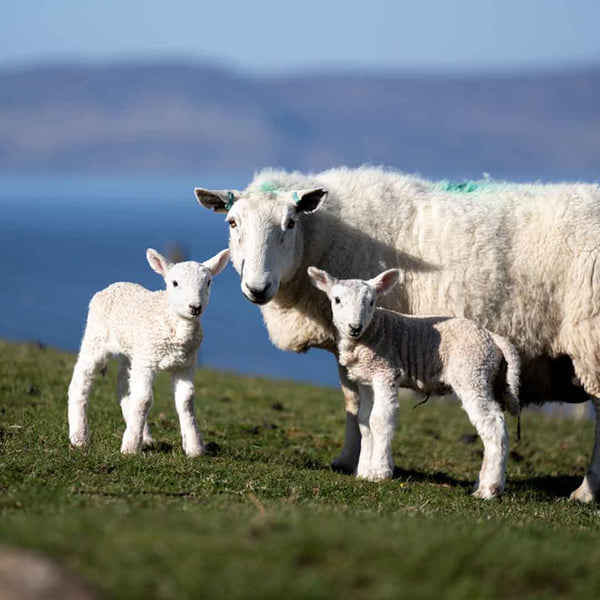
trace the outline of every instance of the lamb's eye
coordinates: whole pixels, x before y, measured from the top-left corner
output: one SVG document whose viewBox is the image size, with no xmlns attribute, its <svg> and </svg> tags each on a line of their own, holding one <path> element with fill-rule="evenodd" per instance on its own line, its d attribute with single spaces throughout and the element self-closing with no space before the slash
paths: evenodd
<svg viewBox="0 0 600 600">
<path fill-rule="evenodd" d="M 339 297 L 335 297 L 334 300 L 335 304 L 340 304 L 340 302 L 341 302 Z"/>
<path fill-rule="evenodd" d="M 229 220 L 229 225 L 231 229 L 235 229 L 237 226 L 237 222 L 236 224 L 235 220 L 231 220 L 230 222 Z"/>
<path fill-rule="evenodd" d="M 207 288 L 209 288 L 211 284 L 211 280 L 210 279 L 207 283 Z"/>
<path fill-rule="evenodd" d="M 178 282 L 174 280 L 172 282 L 173 287 L 178 287 Z"/>
<path fill-rule="evenodd" d="M 291 219 L 288 221 L 287 228 L 288 229 L 293 229 L 295 226 L 295 220 Z"/>
<path fill-rule="evenodd" d="M 370 301 L 370 306 L 372 307 L 374 305 L 375 301 L 373 300 Z"/>
</svg>

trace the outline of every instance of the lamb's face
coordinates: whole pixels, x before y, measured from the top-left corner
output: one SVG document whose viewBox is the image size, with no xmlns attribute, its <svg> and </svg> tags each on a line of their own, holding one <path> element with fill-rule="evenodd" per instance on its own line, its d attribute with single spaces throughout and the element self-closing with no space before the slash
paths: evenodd
<svg viewBox="0 0 600 600">
<path fill-rule="evenodd" d="M 342 337 L 356 339 L 360 338 L 369 325 L 374 313 L 377 295 L 373 287 L 363 280 L 337 280 L 335 284 L 331 286 L 327 292 L 331 305 L 334 325 Z"/>
<path fill-rule="evenodd" d="M 173 311 L 181 317 L 191 319 L 198 318 L 206 308 L 209 299 L 212 276 L 208 268 L 201 263 L 189 261 L 172 265 L 168 270 L 165 277 L 166 289 L 170 305 Z"/>
<path fill-rule="evenodd" d="M 201 205 L 219 212 L 227 211 L 226 219 L 230 228 L 229 246 L 234 267 L 240 275 L 242 292 L 252 303 L 267 304 L 277 293 L 281 284 L 291 281 L 301 264 L 304 238 L 303 229 L 306 219 L 321 206 L 327 192 L 321 188 L 309 190 L 278 190 L 269 184 L 265 183 L 257 188 L 246 192 L 194 190 Z"/>
</svg>

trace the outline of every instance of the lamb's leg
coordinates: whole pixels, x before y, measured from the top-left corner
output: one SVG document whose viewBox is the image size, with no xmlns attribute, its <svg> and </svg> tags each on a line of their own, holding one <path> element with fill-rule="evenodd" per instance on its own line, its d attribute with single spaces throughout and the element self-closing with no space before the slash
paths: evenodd
<svg viewBox="0 0 600 600">
<path fill-rule="evenodd" d="M 129 405 L 129 393 L 130 363 L 127 358 L 122 358 L 119 371 L 117 378 L 117 394 L 124 420 L 127 426 Z M 145 448 L 154 444 L 154 440 L 150 432 L 148 421 L 149 420 L 145 419 L 142 439 L 142 443 Z"/>
<path fill-rule="evenodd" d="M 152 390 L 153 374 L 152 370 L 138 365 L 132 364 L 130 372 L 130 392 L 127 404 L 126 417 L 126 429 L 122 439 L 121 452 L 125 454 L 133 454 L 139 451 L 142 444 L 144 425 L 152 403 Z"/>
<path fill-rule="evenodd" d="M 359 388 L 360 394 L 360 398 L 358 414 L 358 424 L 361 436 L 361 446 L 357 469 L 356 473 L 358 478 L 365 479 L 370 479 L 371 464 L 373 449 L 373 439 L 370 424 L 371 414 L 373 407 L 373 391 L 370 386 L 360 385 Z"/>
<path fill-rule="evenodd" d="M 338 364 L 338 370 L 340 379 L 341 389 L 344 397 L 346 409 L 346 419 L 345 442 L 343 450 L 340 454 L 332 463 L 332 469 L 350 474 L 355 472 L 358 464 L 361 447 L 361 436 L 358 423 L 359 399 L 359 392 L 357 384 L 349 380 L 345 367 Z"/>
<path fill-rule="evenodd" d="M 69 436 L 72 446 L 85 446 L 89 440 L 89 435 L 87 413 L 88 402 L 94 378 L 101 365 L 103 365 L 105 357 L 91 355 L 82 343 L 82 349 L 75 365 L 68 391 L 68 408 Z"/>
<path fill-rule="evenodd" d="M 592 453 L 592 457 L 582 484 L 570 495 L 570 499 L 588 503 L 600 498 L 600 398 L 593 398 L 592 401 L 594 405 L 596 418 L 595 437 L 595 441 Z"/>
<path fill-rule="evenodd" d="M 375 381 L 373 385 L 373 406 L 370 416 L 369 422 L 372 439 L 372 451 L 369 471 L 366 478 L 373 482 L 391 478 L 393 474 L 393 464 L 391 444 L 395 428 L 395 418 L 398 406 L 397 389 L 394 383 L 383 381 L 379 382 Z"/>
<path fill-rule="evenodd" d="M 503 414 L 499 405 L 495 400 L 492 391 L 463 390 L 454 390 L 462 402 L 463 407 L 482 440 L 484 447 L 484 457 L 478 480 L 475 485 L 473 496 L 478 498 L 489 499 L 499 496 L 504 490 L 506 478 L 506 466 L 508 454 L 509 441 L 508 434 Z"/>
<path fill-rule="evenodd" d="M 179 371 L 173 374 L 173 382 L 175 402 L 179 418 L 183 449 L 187 456 L 199 456 L 205 453 L 203 438 L 198 426 L 194 409 L 194 386 L 193 382 L 194 368 Z"/>
</svg>

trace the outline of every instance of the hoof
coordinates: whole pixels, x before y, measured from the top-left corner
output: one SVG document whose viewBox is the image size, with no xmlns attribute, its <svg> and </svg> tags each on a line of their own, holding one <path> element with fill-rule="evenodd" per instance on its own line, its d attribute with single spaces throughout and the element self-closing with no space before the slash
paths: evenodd
<svg viewBox="0 0 600 600">
<path fill-rule="evenodd" d="M 384 469 L 382 470 L 369 470 L 364 473 L 357 473 L 357 478 L 372 482 L 377 482 L 391 479 L 393 474 L 393 470 L 389 469 Z"/>
<path fill-rule="evenodd" d="M 354 474 L 356 471 L 358 460 L 348 456 L 342 453 L 331 463 L 331 467 L 333 471 L 349 475 Z"/>
<path fill-rule="evenodd" d="M 574 501 L 585 503 L 589 503 L 593 502 L 597 499 L 597 495 L 593 492 L 586 478 L 580 486 L 580 487 L 571 493 L 569 500 Z"/>
<path fill-rule="evenodd" d="M 206 452 L 204 447 L 202 446 L 200 447 L 196 447 L 192 448 L 184 449 L 185 454 L 189 457 L 197 457 L 205 455 Z"/>
<path fill-rule="evenodd" d="M 149 448 L 154 447 L 156 443 L 154 438 L 151 436 L 144 436 L 142 443 L 142 447 L 145 448 Z"/>
<path fill-rule="evenodd" d="M 493 499 L 498 497 L 502 494 L 503 490 L 503 486 L 499 484 L 485 486 L 479 485 L 477 488 L 472 494 L 473 497 L 486 500 Z"/>
<path fill-rule="evenodd" d="M 84 433 L 78 433 L 70 436 L 70 442 L 72 446 L 77 447 L 82 447 L 87 446 L 89 440 L 89 436 Z"/>
</svg>

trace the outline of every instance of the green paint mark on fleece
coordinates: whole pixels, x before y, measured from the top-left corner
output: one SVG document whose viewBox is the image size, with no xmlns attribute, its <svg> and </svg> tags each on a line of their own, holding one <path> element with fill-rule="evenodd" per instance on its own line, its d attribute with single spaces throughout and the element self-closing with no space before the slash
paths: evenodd
<svg viewBox="0 0 600 600">
<path fill-rule="evenodd" d="M 264 192 L 276 193 L 277 192 L 277 188 L 276 187 L 272 182 L 267 181 L 260 184 L 260 190 Z"/>
<path fill-rule="evenodd" d="M 443 191 L 463 193 L 471 193 L 480 190 L 490 184 L 486 182 L 481 182 L 469 181 L 458 183 L 454 183 L 445 181 L 440 183 L 440 189 Z"/>
</svg>

